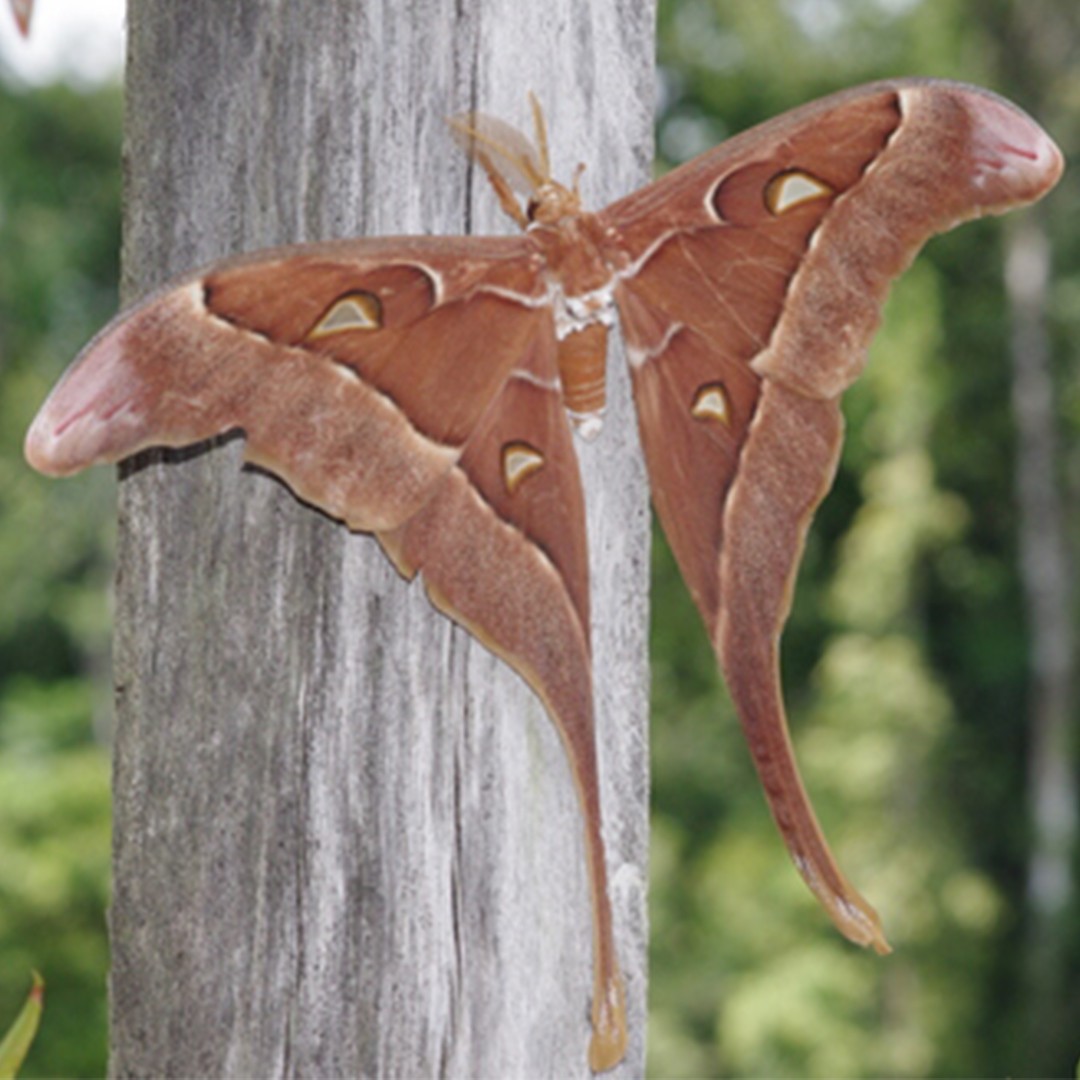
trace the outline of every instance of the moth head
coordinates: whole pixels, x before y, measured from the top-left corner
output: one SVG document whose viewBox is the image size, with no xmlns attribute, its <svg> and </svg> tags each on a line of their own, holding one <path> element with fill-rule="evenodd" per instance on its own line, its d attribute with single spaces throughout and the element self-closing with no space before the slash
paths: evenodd
<svg viewBox="0 0 1080 1080">
<path fill-rule="evenodd" d="M 552 224 L 564 218 L 578 214 L 581 210 L 581 203 L 576 180 L 571 189 L 553 180 L 546 181 L 527 202 L 526 216 L 530 224 Z"/>
<path fill-rule="evenodd" d="M 448 122 L 456 139 L 470 157 L 484 168 L 504 210 L 524 229 L 535 223 L 550 224 L 581 210 L 578 183 L 582 167 L 578 167 L 572 188 L 552 180 L 545 121 L 538 100 L 530 93 L 529 98 L 534 120 L 535 143 L 512 125 L 482 113 L 472 112 L 449 118 Z M 515 193 L 525 196 L 525 209 L 518 203 Z"/>
</svg>

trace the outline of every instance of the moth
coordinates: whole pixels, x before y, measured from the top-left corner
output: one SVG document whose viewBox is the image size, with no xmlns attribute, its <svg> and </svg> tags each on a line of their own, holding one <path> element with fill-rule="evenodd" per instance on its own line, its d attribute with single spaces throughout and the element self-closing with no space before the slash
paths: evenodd
<svg viewBox="0 0 1080 1080">
<path fill-rule="evenodd" d="M 655 508 L 715 648 L 770 806 L 795 865 L 841 932 L 855 943 L 889 951 L 878 916 L 838 869 L 816 820 L 793 758 L 780 687 L 778 649 L 807 528 L 834 475 L 842 440 L 841 393 L 860 373 L 888 286 L 930 236 L 959 222 L 1034 201 L 1055 185 L 1064 164 L 1055 144 L 1026 114 L 990 92 L 938 80 L 880 82 L 830 96 L 747 131 L 595 214 L 583 210 L 578 190 L 551 179 L 544 120 L 535 106 L 536 145 L 510 126 L 478 114 L 455 123 L 521 233 L 510 237 L 356 239 L 267 250 L 212 266 L 164 288 L 119 316 L 85 348 L 43 406 L 26 437 L 25 457 L 39 471 L 60 476 L 157 446 L 181 447 L 240 429 L 247 459 L 283 478 L 297 496 L 354 529 L 374 534 L 405 579 L 421 575 L 433 603 L 516 669 L 537 693 L 563 737 L 582 804 L 594 926 L 591 1068 L 601 1072 L 622 1059 L 626 1041 L 623 990 L 612 934 L 594 738 L 585 517 L 573 439 L 595 437 L 602 423 L 608 333 L 617 321 L 629 363 Z"/>
</svg>

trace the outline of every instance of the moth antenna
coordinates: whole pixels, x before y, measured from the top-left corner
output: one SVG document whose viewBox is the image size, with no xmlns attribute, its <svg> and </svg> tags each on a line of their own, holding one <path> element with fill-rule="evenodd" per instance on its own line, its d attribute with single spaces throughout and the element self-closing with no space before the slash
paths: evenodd
<svg viewBox="0 0 1080 1080">
<path fill-rule="evenodd" d="M 539 173 L 530 157 L 524 154 L 521 154 L 516 158 L 520 168 L 528 177 L 535 190 L 539 190 L 548 180 L 546 173 L 546 164 L 544 174 Z"/>
<path fill-rule="evenodd" d="M 473 114 L 446 117 L 446 122 L 454 132 L 461 136 L 463 143 L 472 156 L 479 160 L 481 153 L 472 149 L 476 145 L 481 145 L 493 150 L 501 152 L 503 148 L 497 140 L 484 134 L 472 121 Z"/>
<path fill-rule="evenodd" d="M 516 222 L 523 230 L 528 228 L 529 220 L 504 176 L 500 173 L 488 155 L 478 151 L 476 155 L 476 159 L 484 169 L 495 192 L 500 205 L 504 212 Z"/>
<path fill-rule="evenodd" d="M 536 142 L 536 147 L 543 176 L 543 183 L 551 180 L 551 170 L 546 123 L 542 107 L 534 92 L 528 91 L 528 98 L 532 112 Z"/>
<path fill-rule="evenodd" d="M 538 153 L 526 136 L 509 124 L 481 113 L 468 113 L 447 118 L 447 123 L 458 138 L 459 143 L 474 160 L 480 160 L 485 151 L 489 162 L 498 161 L 505 167 L 497 170 L 514 190 L 534 195 L 547 180 L 538 167 L 536 160 Z M 485 166 L 490 172 L 494 166 L 490 164 Z"/>
</svg>

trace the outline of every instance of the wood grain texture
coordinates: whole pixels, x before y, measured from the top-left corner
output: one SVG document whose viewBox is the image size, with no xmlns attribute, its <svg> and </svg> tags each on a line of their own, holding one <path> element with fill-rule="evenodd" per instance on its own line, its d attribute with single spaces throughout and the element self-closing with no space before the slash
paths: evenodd
<svg viewBox="0 0 1080 1080">
<path fill-rule="evenodd" d="M 272 477 L 239 468 L 240 444 L 230 440 L 210 450 L 142 456 L 122 483 L 115 661 L 119 726 L 116 749 L 111 1071 L 113 1075 L 321 1075 L 586 1076 L 591 984 L 590 916 L 579 809 L 556 731 L 522 681 L 428 606 L 419 587 L 404 585 L 371 539 L 354 535 L 298 502 Z M 241 249 L 360 233 L 507 231 L 484 180 L 454 148 L 443 116 L 476 106 L 526 126 L 528 89 L 546 105 L 559 176 L 585 160 L 584 195 L 596 207 L 644 182 L 651 159 L 653 8 L 636 0 L 520 5 L 504 0 L 465 5 L 423 0 L 404 5 L 327 0 L 314 21 L 306 4 L 146 0 L 129 9 L 125 294 L 128 301 L 172 275 Z M 643 1072 L 645 923 L 647 502 L 624 364 L 610 366 L 609 422 L 599 442 L 579 449 L 589 510 L 598 729 L 612 899 L 628 995 L 631 1049 L 614 1077 Z"/>
</svg>

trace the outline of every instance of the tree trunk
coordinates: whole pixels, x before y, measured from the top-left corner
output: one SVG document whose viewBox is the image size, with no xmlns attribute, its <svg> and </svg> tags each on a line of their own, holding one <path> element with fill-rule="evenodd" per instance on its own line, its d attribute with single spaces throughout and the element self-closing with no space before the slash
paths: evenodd
<svg viewBox="0 0 1080 1080">
<path fill-rule="evenodd" d="M 1047 202 L 1005 222 L 1005 286 L 1008 305 L 1013 414 L 1016 431 L 1015 477 L 1021 582 L 1029 643 L 1027 790 L 1028 840 L 1022 942 L 1016 986 L 1018 1033 L 1013 1040 L 1017 1066 L 1027 1075 L 1052 1075 L 1075 1058 L 1076 1002 L 1068 984 L 1077 956 L 1073 926 L 1077 909 L 1076 851 L 1080 830 L 1080 795 L 1076 783 L 1075 700 L 1077 673 L 1073 562 L 1068 503 L 1062 492 L 1062 457 L 1059 446 L 1050 325 L 1053 287 L 1052 238 L 1060 239 L 1071 218 L 1066 184 Z M 970 21 L 983 29 L 997 88 L 1032 111 L 1064 147 L 1075 144 L 1076 122 L 1067 94 L 1080 31 L 1078 8 L 1048 0 L 971 0 Z"/>
<path fill-rule="evenodd" d="M 1038 214 L 1029 212 L 1006 229 L 1006 285 L 1012 329 L 1013 409 L 1017 430 L 1016 480 L 1021 572 L 1031 645 L 1028 782 L 1031 837 L 1027 879 L 1027 933 L 1025 967 L 1025 992 L 1029 1046 L 1037 1063 L 1048 1048 L 1055 1051 L 1061 1030 L 1068 1030 L 1073 1005 L 1067 1000 L 1063 938 L 1067 936 L 1066 919 L 1075 904 L 1073 866 L 1078 831 L 1078 797 L 1073 769 L 1072 739 L 1075 654 L 1072 609 L 1072 571 L 1058 476 L 1057 421 L 1046 319 L 1051 272 L 1049 240 Z"/>
<path fill-rule="evenodd" d="M 115 656 L 117 691 L 111 1069 L 112 1075 L 303 1076 L 586 1076 L 592 943 L 581 816 L 559 737 L 526 684 L 400 579 L 374 543 L 301 504 L 274 478 L 240 466 L 241 442 L 230 437 L 190 451 L 147 455 L 125 469 L 121 491 Z M 447 0 L 325 0 L 317 6 L 270 0 L 144 0 L 129 5 L 126 164 L 125 298 L 129 301 L 168 276 L 241 249 L 341 235 L 502 230 L 490 191 L 448 136 L 442 117 L 474 106 L 526 127 L 528 89 L 546 105 L 558 175 L 585 161 L 584 194 L 594 207 L 646 180 L 652 151 L 653 5 L 641 0 L 452 3 Z M 589 502 L 597 708 L 603 805 L 618 949 L 627 981 L 630 1052 L 615 1076 L 641 1075 L 644 1059 L 648 505 L 623 364 L 614 362 L 605 437 L 579 449 Z"/>
</svg>

